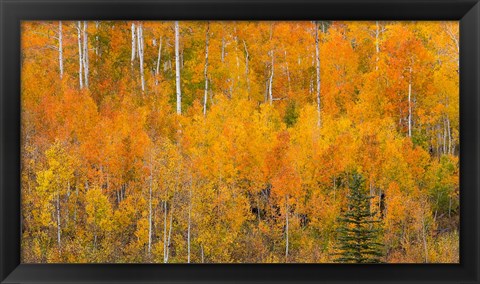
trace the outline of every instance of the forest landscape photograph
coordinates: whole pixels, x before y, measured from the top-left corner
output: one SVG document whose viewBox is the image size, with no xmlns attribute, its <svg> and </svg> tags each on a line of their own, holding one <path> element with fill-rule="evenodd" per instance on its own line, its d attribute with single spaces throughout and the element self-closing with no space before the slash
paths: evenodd
<svg viewBox="0 0 480 284">
<path fill-rule="evenodd" d="M 459 179 L 459 22 L 453 21 L 40 21 L 22 21 L 21 30 L 21 263 L 318 263 L 459 263 L 460 190 Z"/>
</svg>

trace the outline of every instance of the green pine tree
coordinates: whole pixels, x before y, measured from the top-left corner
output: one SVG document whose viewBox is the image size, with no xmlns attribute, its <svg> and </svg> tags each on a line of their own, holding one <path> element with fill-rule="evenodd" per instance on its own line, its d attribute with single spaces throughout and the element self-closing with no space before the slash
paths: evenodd
<svg viewBox="0 0 480 284">
<path fill-rule="evenodd" d="M 348 208 L 338 220 L 340 223 L 340 227 L 338 231 L 338 240 L 339 244 L 337 248 L 339 252 L 337 253 L 338 257 L 334 262 L 347 263 L 379 263 L 383 254 L 383 244 L 379 243 L 379 235 L 380 229 L 378 225 L 379 221 L 374 219 L 374 214 L 370 209 L 370 199 L 373 198 L 365 193 L 364 180 L 362 176 L 357 173 L 353 173 L 349 179 L 349 185 L 350 191 L 348 197 Z"/>
</svg>

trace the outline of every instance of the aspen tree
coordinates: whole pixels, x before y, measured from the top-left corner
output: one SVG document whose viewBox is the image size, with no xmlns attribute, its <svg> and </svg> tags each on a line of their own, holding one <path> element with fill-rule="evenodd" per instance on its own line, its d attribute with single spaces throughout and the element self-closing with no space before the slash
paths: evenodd
<svg viewBox="0 0 480 284">
<path fill-rule="evenodd" d="M 268 81 L 268 96 L 270 105 L 272 105 L 274 99 L 273 96 L 273 88 L 274 68 L 274 47 L 272 46 L 269 52 L 270 60 L 270 73 Z M 272 41 L 273 33 L 273 22 L 270 26 L 270 41 Z"/>
<path fill-rule="evenodd" d="M 320 127 L 321 125 L 321 100 L 320 93 L 321 89 L 320 66 L 320 62 L 319 41 L 319 30 L 318 23 L 314 21 L 315 27 L 315 51 L 316 73 L 316 91 L 317 113 L 317 126 Z"/>
<path fill-rule="evenodd" d="M 88 88 L 89 86 L 89 65 L 88 46 L 88 29 L 87 31 L 88 26 L 87 21 L 84 21 L 83 32 L 83 55 L 84 63 L 83 61 L 84 71 L 84 79 L 85 87 Z"/>
<path fill-rule="evenodd" d="M 410 66 L 409 70 L 409 74 L 408 93 L 408 136 L 411 137 L 412 135 L 412 93 L 412 69 Z"/>
<path fill-rule="evenodd" d="M 209 35 L 210 25 L 208 21 L 207 23 L 206 33 L 205 46 L 205 56 L 204 75 L 205 86 L 204 89 L 204 98 L 203 113 L 205 117 L 206 115 L 207 102 L 208 94 L 208 65 L 209 45 Z"/>
<path fill-rule="evenodd" d="M 59 55 L 59 63 L 60 75 L 60 79 L 64 78 L 63 77 L 64 68 L 63 65 L 63 36 L 62 25 L 62 21 L 59 21 L 58 41 L 59 47 L 58 45 Z"/>
<path fill-rule="evenodd" d="M 78 21 L 76 26 L 77 30 L 78 47 L 79 67 L 79 88 L 82 89 L 83 89 L 83 61 L 84 61 L 83 57 L 82 38 L 81 22 L 79 21 Z"/>
<path fill-rule="evenodd" d="M 245 53 L 245 75 L 247 87 L 247 91 L 249 98 L 250 96 L 250 88 L 249 71 L 249 61 L 250 61 L 248 49 L 246 43 L 244 39 L 243 42 Z"/>
<path fill-rule="evenodd" d="M 138 24 L 137 31 L 137 40 L 138 52 L 140 72 L 141 82 L 141 86 L 142 92 L 145 92 L 145 88 L 144 69 L 144 45 L 143 30 L 143 26 L 142 24 Z"/>
<path fill-rule="evenodd" d="M 176 108 L 177 114 L 181 114 L 182 112 L 182 105 L 181 107 L 182 99 L 180 81 L 181 81 L 180 76 L 180 66 L 179 45 L 180 38 L 179 33 L 179 25 L 178 21 L 175 21 L 175 55 L 176 75 Z"/>
<path fill-rule="evenodd" d="M 162 51 L 163 37 L 160 37 L 159 42 L 159 46 L 157 60 L 155 71 L 155 85 L 158 85 L 159 79 L 158 77 L 160 72 L 160 67 Z"/>
<path fill-rule="evenodd" d="M 133 67 L 133 61 L 135 60 L 136 54 L 136 28 L 135 23 L 132 23 L 131 26 L 131 63 Z"/>
</svg>

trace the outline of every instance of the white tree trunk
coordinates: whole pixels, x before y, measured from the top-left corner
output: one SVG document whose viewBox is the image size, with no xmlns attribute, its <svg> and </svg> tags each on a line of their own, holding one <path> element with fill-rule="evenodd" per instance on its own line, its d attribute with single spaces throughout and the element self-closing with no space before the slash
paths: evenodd
<svg viewBox="0 0 480 284">
<path fill-rule="evenodd" d="M 77 30 L 78 46 L 79 64 L 79 83 L 80 89 L 83 89 L 83 59 L 82 44 L 81 27 L 81 23 L 79 20 L 77 23 Z"/>
<path fill-rule="evenodd" d="M 447 154 L 447 127 L 446 118 L 444 118 L 443 121 L 443 131 L 444 129 L 443 134 L 443 154 Z"/>
<path fill-rule="evenodd" d="M 100 55 L 99 49 L 100 51 L 99 40 L 98 31 L 100 23 L 99 21 L 95 21 L 96 32 L 97 34 L 95 37 L 95 55 L 98 56 Z"/>
<path fill-rule="evenodd" d="M 285 258 L 285 262 L 288 263 L 289 247 L 289 209 L 288 198 L 288 194 L 286 197 L 286 227 L 285 231 L 286 239 Z"/>
<path fill-rule="evenodd" d="M 412 90 L 412 70 L 410 67 L 410 76 L 408 88 L 408 136 L 411 137 L 412 135 L 412 104 L 411 100 Z"/>
<path fill-rule="evenodd" d="M 173 225 L 174 202 L 175 198 L 176 190 L 176 186 L 178 185 L 175 185 L 175 190 L 174 190 L 172 199 L 171 203 L 169 223 L 168 235 L 164 244 L 166 243 L 166 248 L 164 254 L 164 263 L 168 263 L 169 258 L 169 254 L 171 241 L 171 237 Z M 166 214 L 165 216 L 165 225 L 166 223 Z M 164 197 L 167 198 L 167 196 Z M 166 228 L 163 229 L 166 230 Z M 165 235 L 164 238 L 165 240 Z"/>
<path fill-rule="evenodd" d="M 270 51 L 271 63 L 271 68 L 269 80 L 268 85 L 268 93 L 270 105 L 273 103 L 273 86 L 274 68 L 274 51 L 272 50 Z"/>
<path fill-rule="evenodd" d="M 379 54 L 380 50 L 379 43 L 380 29 L 379 25 L 379 21 L 376 21 L 375 41 L 376 53 L 376 61 L 375 70 L 378 70 Z"/>
<path fill-rule="evenodd" d="M 176 72 L 176 100 L 177 106 L 176 111 L 177 109 L 177 114 L 181 114 L 182 110 L 181 103 L 181 96 L 180 75 L 180 68 L 179 47 L 179 25 L 178 21 L 175 21 L 175 52 Z"/>
<path fill-rule="evenodd" d="M 59 61 L 60 79 L 64 78 L 63 77 L 63 38 L 62 25 L 62 21 L 59 21 L 59 29 L 58 34 L 59 32 L 58 40 L 58 44 L 59 44 L 58 48 L 59 52 Z"/>
<path fill-rule="evenodd" d="M 158 78 L 160 70 L 161 54 L 162 51 L 163 37 L 160 37 L 159 49 L 158 50 L 157 62 L 155 71 L 155 75 L 156 79 L 155 80 L 155 84 L 158 85 Z"/>
<path fill-rule="evenodd" d="M 455 36 L 452 30 L 451 31 L 450 25 L 447 21 L 445 24 L 445 29 L 446 31 L 453 41 L 455 45 L 457 52 L 457 68 L 459 65 L 459 56 L 458 56 L 460 53 L 459 40 L 456 35 Z"/>
<path fill-rule="evenodd" d="M 57 241 L 58 249 L 60 252 L 61 248 L 61 225 L 60 206 L 60 196 L 59 198 L 60 193 L 58 191 L 57 193 L 56 204 L 57 230 Z"/>
<path fill-rule="evenodd" d="M 315 23 L 315 38 L 316 66 L 316 90 L 317 110 L 317 126 L 320 127 L 321 125 L 321 103 L 320 92 L 321 88 L 320 73 L 320 62 L 319 43 L 318 26 L 316 22 Z"/>
<path fill-rule="evenodd" d="M 209 22 L 207 22 L 206 39 L 206 46 L 205 57 L 204 76 L 205 83 L 204 94 L 204 100 L 203 113 L 205 117 L 206 115 L 207 104 L 208 92 L 208 65 L 209 45 Z"/>
<path fill-rule="evenodd" d="M 170 211 L 170 214 L 169 229 L 167 243 L 166 258 L 165 263 L 168 263 L 169 257 L 169 253 L 171 241 L 171 236 L 173 224 L 173 201 L 172 203 L 172 207 Z"/>
<path fill-rule="evenodd" d="M 84 79 L 85 87 L 88 88 L 89 86 L 89 78 L 88 80 L 89 74 L 89 66 L 88 47 L 88 34 L 87 30 L 88 26 L 87 21 L 84 21 L 83 34 L 83 42 L 84 46 L 83 47 L 83 55 L 84 63 L 83 61 L 84 69 Z"/>
<path fill-rule="evenodd" d="M 135 23 L 132 23 L 131 28 L 131 63 L 133 67 L 133 61 L 135 60 L 136 52 L 136 30 Z"/>
<path fill-rule="evenodd" d="M 448 114 L 446 118 L 447 122 L 448 142 L 448 152 L 449 154 L 453 154 L 452 147 L 452 141 L 451 130 L 450 121 L 448 116 Z"/>
<path fill-rule="evenodd" d="M 269 102 L 271 106 L 273 102 L 273 87 L 274 67 L 274 51 L 273 47 L 272 47 L 269 53 L 269 54 L 271 58 L 271 65 L 270 76 L 268 82 L 268 92 Z M 273 24 L 274 26 L 273 22 L 270 26 L 270 33 L 269 40 L 272 41 L 273 35 Z"/>
<path fill-rule="evenodd" d="M 143 28 L 142 24 L 139 24 L 137 28 L 137 35 L 138 43 L 137 41 L 138 48 L 139 62 L 141 82 L 141 86 L 142 92 L 145 92 L 145 88 L 144 71 L 144 43 L 143 32 Z"/>
</svg>

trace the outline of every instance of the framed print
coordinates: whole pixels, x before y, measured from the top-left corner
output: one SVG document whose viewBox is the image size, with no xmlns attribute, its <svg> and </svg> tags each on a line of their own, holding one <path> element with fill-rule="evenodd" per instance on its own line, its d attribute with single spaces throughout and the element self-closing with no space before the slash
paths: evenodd
<svg viewBox="0 0 480 284">
<path fill-rule="evenodd" d="M 1 1 L 1 7 L 1 212 L 0 283 L 93 282 L 342 282 L 415 282 L 478 283 L 479 127 L 479 25 L 480 7 L 477 1 L 257 1 L 84 1 Z"/>
</svg>

